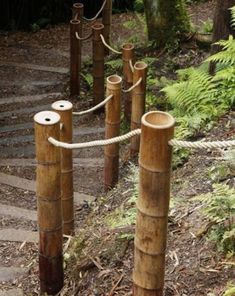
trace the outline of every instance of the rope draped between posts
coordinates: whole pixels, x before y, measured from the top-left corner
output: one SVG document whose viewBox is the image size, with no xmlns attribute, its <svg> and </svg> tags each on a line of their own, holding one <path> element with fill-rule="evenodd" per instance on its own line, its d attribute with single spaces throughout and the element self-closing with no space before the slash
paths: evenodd
<svg viewBox="0 0 235 296">
<path fill-rule="evenodd" d="M 196 142 L 182 141 L 174 139 L 173 139 L 169 141 L 169 145 L 182 148 L 193 148 L 204 149 L 221 148 L 225 148 L 234 147 L 235 145 L 235 140 L 221 141 L 204 142 L 198 141 Z"/>
<path fill-rule="evenodd" d="M 91 38 L 93 34 L 92 32 L 88 35 L 84 37 L 80 37 L 78 33 L 79 32 L 75 32 L 75 35 L 78 40 L 83 41 L 87 40 Z"/>
<path fill-rule="evenodd" d="M 68 149 L 76 149 L 89 148 L 93 147 L 104 146 L 112 144 L 121 142 L 126 140 L 141 133 L 141 131 L 140 129 L 136 129 L 124 135 L 108 139 L 104 140 L 98 140 L 89 142 L 81 143 L 76 143 L 72 144 L 59 141 L 51 137 L 48 138 L 48 141 L 52 144 L 57 147 Z"/>
<path fill-rule="evenodd" d="M 142 77 L 140 77 L 139 80 L 128 89 L 126 90 L 122 89 L 123 92 L 126 93 L 130 92 L 142 82 Z"/>
<path fill-rule="evenodd" d="M 129 63 L 129 65 L 132 72 L 133 74 L 134 72 L 134 68 L 132 60 L 130 58 Z"/>
<path fill-rule="evenodd" d="M 107 43 L 105 40 L 104 36 L 101 34 L 100 35 L 101 39 L 104 45 L 105 46 L 110 50 L 115 53 L 118 54 L 122 54 L 122 52 L 118 51 L 117 50 L 113 48 L 108 44 Z"/>
<path fill-rule="evenodd" d="M 91 22 L 96 20 L 101 12 L 102 12 L 106 4 L 107 0 L 104 0 L 104 1 L 100 9 L 93 18 L 90 18 L 82 17 L 82 20 L 84 20 L 88 22 Z"/>
<path fill-rule="evenodd" d="M 94 111 L 100 108 L 106 104 L 109 100 L 113 98 L 113 95 L 112 94 L 110 95 L 101 102 L 95 106 L 87 110 L 79 112 L 73 112 L 73 115 L 83 115 Z"/>
<path fill-rule="evenodd" d="M 131 131 L 124 135 L 104 140 L 97 140 L 89 142 L 81 143 L 74 143 L 72 144 L 59 141 L 51 137 L 48 138 L 48 141 L 52 144 L 57 147 L 68 149 L 78 149 L 96 147 L 100 146 L 104 146 L 124 141 L 134 136 L 140 135 L 141 133 L 141 129 L 136 129 L 132 131 Z M 235 145 L 235 140 L 222 141 L 202 142 L 200 141 L 196 142 L 182 141 L 174 139 L 173 139 L 169 141 L 169 145 L 171 146 L 183 148 L 193 148 L 202 149 L 225 148 L 234 147 Z"/>
</svg>

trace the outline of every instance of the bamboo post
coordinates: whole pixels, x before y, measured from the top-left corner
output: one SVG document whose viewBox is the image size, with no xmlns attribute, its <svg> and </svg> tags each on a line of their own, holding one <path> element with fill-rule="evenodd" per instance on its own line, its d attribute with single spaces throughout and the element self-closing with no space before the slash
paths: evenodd
<svg viewBox="0 0 235 296">
<path fill-rule="evenodd" d="M 59 140 L 60 132 L 60 117 L 57 113 L 50 111 L 45 111 L 36 114 L 34 118 L 35 126 L 36 157 L 37 161 L 37 178 L 36 185 L 38 216 L 39 238 L 39 265 L 40 287 L 42 293 L 46 293 L 50 295 L 54 295 L 60 291 L 63 286 L 63 260 L 62 237 L 62 223 L 60 170 L 60 150 L 48 142 L 48 138 L 53 137 Z"/>
<path fill-rule="evenodd" d="M 92 40 L 93 46 L 93 89 L 94 101 L 94 105 L 96 105 L 102 101 L 103 101 L 104 97 L 104 46 L 101 39 L 100 34 L 103 34 L 103 30 L 104 28 L 103 24 L 99 23 L 97 23 L 92 26 L 93 34 L 93 42 Z M 101 108 L 96 111 L 96 113 L 100 113 L 104 111 L 104 108 Z"/>
<path fill-rule="evenodd" d="M 163 296 L 165 261 L 165 256 L 167 233 L 168 209 L 169 211 L 171 163 L 172 155 L 172 148 L 167 142 L 173 138 L 175 121 L 173 117 L 168 113 L 157 111 L 153 111 L 143 115 L 141 123 L 141 139 L 139 165 L 140 169 L 139 186 L 139 197 L 137 203 L 137 213 L 135 243 L 134 266 L 133 277 L 134 285 L 133 296 Z"/>
<path fill-rule="evenodd" d="M 134 53 L 134 45 L 130 43 L 129 43 L 122 45 L 122 50 L 123 70 L 123 77 L 124 89 L 128 89 L 132 86 L 133 82 L 133 74 L 130 63 L 134 63 L 135 56 Z M 130 92 L 124 94 L 124 115 L 127 122 L 130 123 L 131 117 L 131 100 L 132 102 L 131 93 Z"/>
<path fill-rule="evenodd" d="M 74 2 L 72 11 L 73 15 L 73 19 L 82 21 L 83 16 L 84 16 L 84 7 L 83 3 L 75 3 Z M 79 34 L 81 38 L 82 36 L 81 37 L 82 33 L 82 22 L 81 23 L 81 31 L 79 31 Z"/>
<path fill-rule="evenodd" d="M 135 129 L 140 128 L 141 124 L 141 119 L 145 112 L 145 105 L 146 89 L 147 69 L 148 67 L 146 63 L 142 62 L 136 62 L 134 66 L 133 83 L 134 85 L 141 77 L 142 79 L 141 83 L 132 90 L 132 101 L 131 122 L 131 130 Z M 138 135 L 133 137 L 132 136 L 130 143 L 131 143 L 130 148 L 131 157 L 139 153 L 140 140 L 140 136 Z"/>
<path fill-rule="evenodd" d="M 80 94 L 80 82 L 81 62 L 81 40 L 76 39 L 76 32 L 79 32 L 80 26 L 80 21 L 78 20 L 71 20 L 70 23 L 70 95 L 72 96 L 76 95 L 79 96 Z"/>
<path fill-rule="evenodd" d="M 107 78 L 107 96 L 113 94 L 113 99 L 109 100 L 105 107 L 106 114 L 105 119 L 105 138 L 107 139 L 119 136 L 120 132 L 121 108 L 121 88 L 122 78 L 116 75 L 112 75 Z M 105 190 L 107 190 L 114 187 L 118 181 L 119 169 L 119 143 L 115 143 L 107 146 L 105 146 L 105 159 L 104 174 L 104 178 Z"/>
<path fill-rule="evenodd" d="M 110 31 L 112 19 L 112 0 L 106 0 L 106 3 L 103 10 L 102 17 L 102 22 L 104 26 L 104 31 L 103 35 L 105 39 L 105 40 L 109 45 L 110 43 Z M 109 50 L 106 46 L 105 48 L 105 55 L 107 55 L 109 54 Z"/>
<path fill-rule="evenodd" d="M 62 205 L 63 227 L 63 233 L 66 235 L 74 235 L 74 209 L 73 186 L 73 166 L 72 149 L 65 149 L 61 148 L 61 199 Z M 68 101 L 62 100 L 56 102 L 52 104 L 52 109 L 60 115 L 61 121 L 60 137 L 60 141 L 68 143 L 72 143 L 73 131 L 73 121 L 72 117 L 73 105 Z"/>
</svg>

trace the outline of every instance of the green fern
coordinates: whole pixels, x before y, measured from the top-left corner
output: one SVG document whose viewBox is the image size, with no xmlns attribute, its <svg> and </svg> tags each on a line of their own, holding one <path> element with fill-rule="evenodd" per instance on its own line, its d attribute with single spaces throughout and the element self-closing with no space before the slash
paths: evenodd
<svg viewBox="0 0 235 296">
<path fill-rule="evenodd" d="M 107 61 L 105 64 L 111 68 L 111 69 L 116 71 L 121 70 L 123 66 L 123 62 L 122 59 L 112 59 L 114 60 Z"/>
</svg>

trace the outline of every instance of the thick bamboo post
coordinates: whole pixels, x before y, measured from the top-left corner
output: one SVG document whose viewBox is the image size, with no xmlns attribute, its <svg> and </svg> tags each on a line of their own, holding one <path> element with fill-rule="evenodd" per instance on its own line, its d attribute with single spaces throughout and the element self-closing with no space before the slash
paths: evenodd
<svg viewBox="0 0 235 296">
<path fill-rule="evenodd" d="M 123 77 L 124 89 L 128 89 L 132 86 L 133 82 L 133 74 L 130 63 L 134 63 L 135 56 L 134 53 L 134 45 L 129 43 L 122 45 L 122 50 L 123 70 Z M 124 115 L 126 120 L 130 123 L 131 117 L 131 100 L 132 102 L 131 93 L 129 92 L 124 94 Z"/>
<path fill-rule="evenodd" d="M 103 30 L 104 28 L 103 24 L 99 23 L 97 23 L 92 26 L 93 34 L 93 85 L 94 105 L 96 105 L 102 101 L 103 101 L 104 97 L 104 46 L 100 37 L 100 34 L 103 34 Z M 100 108 L 95 112 L 98 113 L 104 111 L 104 108 Z"/>
<path fill-rule="evenodd" d="M 107 96 L 113 94 L 113 99 L 109 100 L 105 107 L 106 108 L 105 125 L 105 138 L 108 139 L 114 137 L 119 136 L 120 132 L 121 108 L 121 88 L 122 78 L 116 75 L 112 75 L 107 78 Z M 119 143 L 115 143 L 107 146 L 105 146 L 105 158 L 104 179 L 105 189 L 107 190 L 114 187 L 118 181 L 119 169 Z"/>
<path fill-rule="evenodd" d="M 141 119 L 145 112 L 145 105 L 146 89 L 147 69 L 148 67 L 146 63 L 142 62 L 136 62 L 134 66 L 133 83 L 134 85 L 141 77 L 142 79 L 141 83 L 132 90 L 132 101 L 131 122 L 131 130 L 135 129 L 140 128 L 141 124 Z M 138 135 L 133 137 L 132 137 L 130 143 L 131 141 L 130 150 L 131 156 L 137 155 L 139 151 L 140 141 L 140 136 Z"/>
<path fill-rule="evenodd" d="M 74 209 L 73 186 L 73 166 L 72 149 L 65 149 L 61 148 L 61 197 L 62 205 L 63 227 L 63 233 L 67 235 L 74 235 Z M 73 105 L 68 101 L 61 100 L 56 102 L 52 104 L 52 109 L 59 114 L 61 119 L 60 140 L 67 143 L 72 143 L 73 131 L 73 122 L 72 115 Z"/>
<path fill-rule="evenodd" d="M 139 187 L 139 197 L 137 203 L 137 216 L 135 240 L 134 269 L 133 273 L 134 289 L 134 296 L 163 296 L 164 280 L 165 256 L 167 233 L 167 225 L 170 194 L 170 181 L 171 169 L 172 147 L 168 145 L 168 141 L 173 138 L 175 121 L 171 115 L 167 113 L 158 111 L 153 111 L 143 115 L 141 123 L 141 139 L 139 163 L 140 168 Z"/>
<path fill-rule="evenodd" d="M 39 238 L 39 264 L 40 288 L 42 293 L 46 293 L 50 295 L 54 295 L 60 291 L 63 286 L 63 260 L 62 237 L 62 223 L 60 170 L 60 150 L 48 142 L 48 137 L 53 137 L 58 140 L 60 136 L 60 117 L 57 113 L 50 111 L 44 111 L 36 114 L 34 118 L 35 124 L 36 160 L 37 158 L 37 177 L 36 186 L 37 198 L 38 216 Z"/>
<path fill-rule="evenodd" d="M 105 40 L 109 45 L 110 43 L 110 33 L 112 18 L 112 0 L 106 0 L 106 3 L 103 10 L 102 17 L 102 22 L 104 26 L 104 30 L 103 35 L 105 39 Z M 109 54 L 109 50 L 106 46 L 105 48 L 105 55 L 107 55 Z"/>
<path fill-rule="evenodd" d="M 79 32 L 80 26 L 80 21 L 78 20 L 71 20 L 70 23 L 70 95 L 72 96 L 76 95 L 80 96 L 80 82 L 81 62 L 81 40 L 76 39 L 76 32 Z"/>
</svg>

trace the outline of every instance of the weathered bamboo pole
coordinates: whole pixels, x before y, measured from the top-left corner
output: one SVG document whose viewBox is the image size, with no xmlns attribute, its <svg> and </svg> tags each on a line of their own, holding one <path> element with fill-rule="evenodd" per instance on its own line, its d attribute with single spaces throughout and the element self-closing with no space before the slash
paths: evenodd
<svg viewBox="0 0 235 296">
<path fill-rule="evenodd" d="M 141 83 L 132 90 L 132 101 L 131 122 L 131 130 L 135 129 L 140 128 L 141 124 L 141 119 L 145 112 L 145 105 L 146 89 L 147 69 L 148 67 L 146 63 L 142 62 L 136 62 L 134 66 L 133 83 L 134 85 L 141 77 L 142 79 Z M 132 136 L 130 143 L 131 143 L 130 148 L 131 157 L 139 153 L 140 140 L 140 136 L 138 135 L 133 137 Z"/>
<path fill-rule="evenodd" d="M 96 105 L 102 101 L 103 101 L 104 97 L 104 46 L 101 39 L 100 34 L 103 34 L 104 25 L 100 23 L 97 23 L 92 26 L 93 34 L 93 41 L 92 39 L 93 47 L 93 89 L 94 101 L 94 105 Z M 100 113 L 104 111 L 104 108 L 101 108 L 96 111 L 96 113 Z"/>
<path fill-rule="evenodd" d="M 81 62 L 81 40 L 76 39 L 76 32 L 79 32 L 80 26 L 80 21 L 78 20 L 71 20 L 70 23 L 70 95 L 72 96 L 76 95 L 79 96 L 80 94 L 80 82 Z"/>
<path fill-rule="evenodd" d="M 104 30 L 103 35 L 105 39 L 105 40 L 109 45 L 110 43 L 110 34 L 112 18 L 112 0 L 106 0 L 106 3 L 103 10 L 102 17 L 102 22 L 104 26 Z M 106 46 L 105 48 L 105 55 L 107 55 L 109 54 L 109 50 Z"/>
<path fill-rule="evenodd" d="M 124 89 L 128 89 L 132 86 L 133 82 L 133 73 L 131 67 L 131 63 L 134 65 L 135 56 L 134 51 L 134 45 L 130 43 L 129 43 L 122 45 L 122 50 L 123 70 L 123 77 Z M 132 103 L 131 92 L 130 94 L 129 92 L 124 94 L 124 116 L 127 122 L 130 123 L 131 117 L 131 101 Z"/>
<path fill-rule="evenodd" d="M 173 117 L 168 113 L 157 111 L 153 111 L 143 115 L 141 123 L 141 139 L 139 165 L 140 169 L 139 186 L 139 197 L 137 203 L 137 215 L 135 241 L 134 268 L 133 274 L 134 288 L 133 296 L 163 296 L 165 261 L 165 256 L 167 233 L 167 225 L 170 194 L 170 180 L 171 170 L 172 148 L 168 145 L 168 141 L 173 138 L 175 121 Z"/>
<path fill-rule="evenodd" d="M 105 109 L 106 107 L 105 126 L 105 138 L 108 139 L 114 137 L 119 136 L 120 132 L 121 108 L 121 88 L 122 78 L 116 75 L 112 75 L 107 78 L 107 96 L 112 94 L 113 98 L 106 104 Z M 115 143 L 107 146 L 105 146 L 105 157 L 104 176 L 104 180 L 105 190 L 109 190 L 109 189 L 114 187 L 118 181 L 119 169 L 119 143 Z"/>
<path fill-rule="evenodd" d="M 35 126 L 36 157 L 37 161 L 37 177 L 36 186 L 37 198 L 38 216 L 39 238 L 39 267 L 40 285 L 41 293 L 46 293 L 50 295 L 54 295 L 58 293 L 63 286 L 63 260 L 62 237 L 62 220 L 61 197 L 60 163 L 60 150 L 48 142 L 48 136 L 59 140 L 60 134 L 60 117 L 57 113 L 50 111 L 44 111 L 36 114 L 34 118 Z"/>
<path fill-rule="evenodd" d="M 73 19 L 81 21 L 80 22 L 78 26 L 78 35 L 81 37 L 83 37 L 83 23 L 84 11 L 84 7 L 83 3 L 75 3 L 74 2 L 72 11 L 73 13 Z M 79 53 L 78 53 L 80 61 L 79 61 L 81 66 L 82 62 L 81 63 L 82 52 L 82 41 L 81 41 L 77 44 L 79 44 Z"/>
<path fill-rule="evenodd" d="M 63 233 L 67 235 L 74 235 L 74 209 L 73 186 L 73 166 L 72 149 L 65 149 L 61 148 L 61 199 L 62 205 L 63 227 Z M 60 115 L 61 121 L 60 137 L 60 141 L 68 143 L 72 143 L 73 133 L 73 116 L 72 118 L 73 105 L 68 101 L 61 100 L 53 103 L 51 108 Z"/>
</svg>

